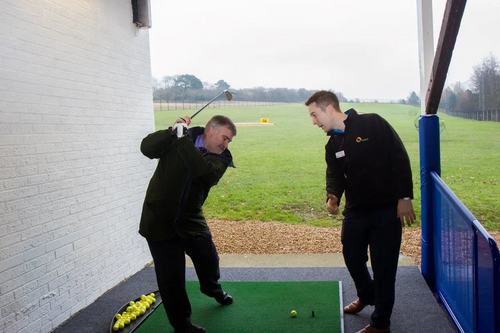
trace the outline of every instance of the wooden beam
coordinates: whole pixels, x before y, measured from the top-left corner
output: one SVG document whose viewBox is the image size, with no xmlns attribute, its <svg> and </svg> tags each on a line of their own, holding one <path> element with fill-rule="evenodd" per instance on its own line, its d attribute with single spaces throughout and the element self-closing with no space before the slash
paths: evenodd
<svg viewBox="0 0 500 333">
<path fill-rule="evenodd" d="M 426 114 L 436 114 L 439 104 L 446 79 L 460 25 L 466 5 L 466 0 L 448 0 L 446 4 L 443 20 L 433 65 L 426 97 Z"/>
</svg>

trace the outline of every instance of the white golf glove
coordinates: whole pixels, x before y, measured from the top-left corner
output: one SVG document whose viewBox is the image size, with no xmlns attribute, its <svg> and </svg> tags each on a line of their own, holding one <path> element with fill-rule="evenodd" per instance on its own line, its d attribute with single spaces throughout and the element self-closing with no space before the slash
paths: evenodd
<svg viewBox="0 0 500 333">
<path fill-rule="evenodd" d="M 184 123 L 176 123 L 175 125 L 174 123 L 173 130 L 175 134 L 176 132 L 177 137 L 180 138 L 186 135 L 187 135 L 188 129 L 187 125 Z"/>
</svg>

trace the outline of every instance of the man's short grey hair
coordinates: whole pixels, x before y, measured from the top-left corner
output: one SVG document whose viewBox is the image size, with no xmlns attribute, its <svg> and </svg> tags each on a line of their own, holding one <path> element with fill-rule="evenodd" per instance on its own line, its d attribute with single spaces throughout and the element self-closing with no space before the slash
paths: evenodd
<svg viewBox="0 0 500 333">
<path fill-rule="evenodd" d="M 213 129 L 217 130 L 221 127 L 225 127 L 229 128 L 232 132 L 233 136 L 236 136 L 237 132 L 236 127 L 235 125 L 231 119 L 225 116 L 220 115 L 216 115 L 211 118 L 207 123 L 205 127 L 206 131 L 210 128 L 215 128 Z"/>
</svg>

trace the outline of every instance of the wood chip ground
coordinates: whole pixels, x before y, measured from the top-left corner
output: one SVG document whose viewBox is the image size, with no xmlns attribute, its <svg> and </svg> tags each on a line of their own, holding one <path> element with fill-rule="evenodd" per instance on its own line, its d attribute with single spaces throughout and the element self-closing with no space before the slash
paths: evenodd
<svg viewBox="0 0 500 333">
<path fill-rule="evenodd" d="M 209 225 L 219 254 L 295 254 L 318 253 L 341 253 L 340 228 L 318 227 L 270 222 L 244 221 L 210 220 Z M 401 250 L 402 254 L 413 259 L 415 265 L 420 266 L 421 260 L 421 228 L 404 228 Z M 500 232 L 489 232 L 494 240 L 500 239 Z"/>
</svg>

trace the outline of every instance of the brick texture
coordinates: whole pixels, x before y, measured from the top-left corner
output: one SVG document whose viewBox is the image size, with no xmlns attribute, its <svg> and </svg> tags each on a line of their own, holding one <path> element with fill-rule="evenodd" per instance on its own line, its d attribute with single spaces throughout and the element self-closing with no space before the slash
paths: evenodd
<svg viewBox="0 0 500 333">
<path fill-rule="evenodd" d="M 151 259 L 146 242 L 137 232 L 144 193 L 154 167 L 139 151 L 140 140 L 154 129 L 154 122 L 148 30 L 138 30 L 132 23 L 131 0 L 3 0 L 0 18 L 0 333 L 49 332 L 115 285 L 143 268 Z"/>
</svg>

